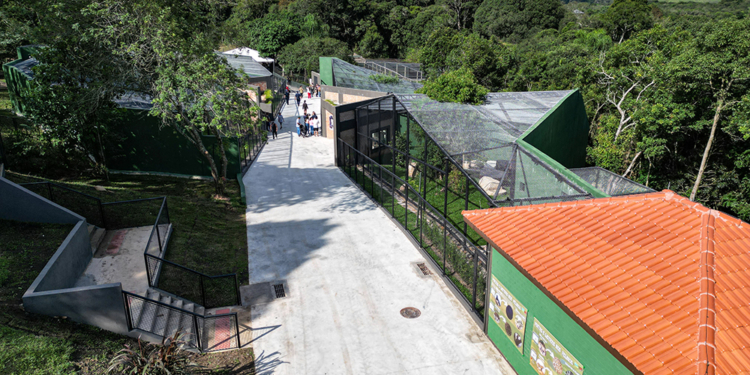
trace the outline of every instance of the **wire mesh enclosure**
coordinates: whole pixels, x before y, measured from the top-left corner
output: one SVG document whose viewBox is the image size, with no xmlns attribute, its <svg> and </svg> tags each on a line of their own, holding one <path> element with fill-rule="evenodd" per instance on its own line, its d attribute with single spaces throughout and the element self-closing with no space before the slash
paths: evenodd
<svg viewBox="0 0 750 375">
<path fill-rule="evenodd" d="M 654 192 L 655 190 L 630 180 L 605 169 L 598 167 L 581 168 L 571 169 L 571 171 L 596 188 L 608 195 L 615 196 Z"/>
<path fill-rule="evenodd" d="M 383 75 L 382 73 L 362 67 L 350 64 L 338 59 L 333 58 L 332 63 L 334 85 L 340 87 L 391 93 L 412 93 L 424 85 L 417 83 L 402 79 L 396 78 L 393 82 L 377 81 L 374 76 Z"/>
<path fill-rule="evenodd" d="M 398 76 L 411 81 L 420 81 L 425 78 L 421 68 L 421 64 L 417 63 L 407 63 L 398 61 L 378 60 L 368 60 L 358 65 L 382 74 Z"/>
<path fill-rule="evenodd" d="M 518 140 L 562 99 L 570 92 L 500 93 L 488 95 L 486 104 L 480 106 L 452 103 L 439 103 L 423 95 L 390 95 L 356 108 L 354 136 L 344 137 L 343 129 L 338 140 L 337 164 L 369 194 L 381 204 L 421 245 L 479 315 L 483 314 L 486 279 L 486 241 L 463 221 L 462 211 L 514 205 L 520 205 L 590 198 L 590 194 L 523 147 Z"/>
</svg>

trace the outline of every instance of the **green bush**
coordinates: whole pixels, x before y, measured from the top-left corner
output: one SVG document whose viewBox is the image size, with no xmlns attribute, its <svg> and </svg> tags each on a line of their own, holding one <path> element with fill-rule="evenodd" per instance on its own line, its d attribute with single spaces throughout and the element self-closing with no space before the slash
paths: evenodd
<svg viewBox="0 0 750 375">
<path fill-rule="evenodd" d="M 274 94 L 272 90 L 268 89 L 266 90 L 265 90 L 263 95 L 265 96 L 265 100 L 269 102 L 273 100 L 274 96 Z"/>
<path fill-rule="evenodd" d="M 472 71 L 467 68 L 462 68 L 457 70 L 451 71 L 443 74 L 434 79 L 426 81 L 423 88 L 416 90 L 417 93 L 425 94 L 434 100 L 442 102 L 452 102 L 476 104 L 481 104 L 484 100 L 489 90 L 477 83 Z"/>
<path fill-rule="evenodd" d="M 137 347 L 131 348 L 128 343 L 110 362 L 108 373 L 140 374 L 161 375 L 173 375 L 188 374 L 192 373 L 194 369 L 199 369 L 198 365 L 189 361 L 188 352 L 181 349 L 187 342 L 183 340 L 183 334 L 179 330 L 171 337 L 162 338 L 162 345 L 150 344 L 144 344 L 139 338 Z"/>
</svg>

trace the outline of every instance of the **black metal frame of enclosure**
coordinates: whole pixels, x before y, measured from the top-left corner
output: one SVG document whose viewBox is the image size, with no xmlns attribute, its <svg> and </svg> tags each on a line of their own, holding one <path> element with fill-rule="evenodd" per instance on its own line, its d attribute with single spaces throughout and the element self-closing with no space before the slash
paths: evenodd
<svg viewBox="0 0 750 375">
<path fill-rule="evenodd" d="M 336 164 L 390 213 L 399 223 L 430 256 L 435 264 L 460 292 L 475 314 L 483 320 L 485 286 L 487 282 L 487 263 L 486 242 L 463 220 L 462 211 L 507 206 L 590 198 L 589 194 L 577 187 L 567 196 L 533 197 L 526 186 L 527 197 L 505 200 L 496 200 L 500 186 L 491 197 L 454 158 L 430 135 L 409 110 L 394 94 L 359 105 L 356 110 L 353 140 L 349 128 L 336 130 Z M 575 185 L 535 156 L 514 143 L 490 146 L 494 148 L 512 147 L 512 162 L 521 155 L 547 173 L 568 184 Z M 519 160 L 521 168 L 513 170 L 513 174 L 521 177 L 508 177 L 512 185 L 516 179 L 528 182 L 527 178 L 523 160 Z M 410 215 L 414 215 L 417 224 L 410 222 Z M 435 232 L 442 236 L 442 240 L 435 240 Z M 347 143 L 346 138 L 352 139 L 354 144 Z"/>
<path fill-rule="evenodd" d="M 484 311 L 487 258 L 486 249 L 475 245 L 450 223 L 446 217 L 436 208 L 426 200 L 403 179 L 350 145 L 339 139 L 339 157 L 342 163 L 338 166 L 357 183 L 367 193 L 391 214 L 392 218 L 400 224 L 406 231 L 428 254 L 428 258 L 454 286 L 458 293 L 471 308 L 472 312 L 482 321 Z M 396 207 L 405 209 L 400 215 Z M 410 223 L 411 218 L 416 220 L 417 224 Z M 391 200 L 389 209 L 387 199 Z"/>
</svg>

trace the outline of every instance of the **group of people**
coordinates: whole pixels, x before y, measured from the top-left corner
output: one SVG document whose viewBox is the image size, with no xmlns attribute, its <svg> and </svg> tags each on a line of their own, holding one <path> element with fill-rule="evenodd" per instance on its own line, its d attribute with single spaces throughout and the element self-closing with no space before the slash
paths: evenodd
<svg viewBox="0 0 750 375">
<path fill-rule="evenodd" d="M 320 136 L 321 130 L 321 122 L 314 110 L 312 114 L 308 114 L 308 105 L 306 99 L 302 105 L 303 112 L 303 116 L 299 116 L 296 121 L 297 131 L 298 137 L 303 136 L 305 137 L 310 136 Z"/>
<path fill-rule="evenodd" d="M 305 93 L 307 94 L 307 99 L 311 99 L 313 97 L 320 97 L 321 93 L 320 92 L 321 88 L 320 85 L 315 85 L 311 84 L 305 88 L 300 87 L 299 91 L 295 93 L 295 99 L 298 107 L 300 103 Z M 284 93 L 286 104 L 289 104 L 291 93 L 291 89 L 286 85 Z"/>
</svg>

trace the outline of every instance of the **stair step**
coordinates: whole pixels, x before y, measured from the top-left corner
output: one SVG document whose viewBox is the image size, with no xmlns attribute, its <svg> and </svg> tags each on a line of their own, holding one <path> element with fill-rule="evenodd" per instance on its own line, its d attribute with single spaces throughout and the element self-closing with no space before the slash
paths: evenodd
<svg viewBox="0 0 750 375">
<path fill-rule="evenodd" d="M 180 327 L 180 321 L 184 314 L 178 310 L 171 311 L 167 326 L 165 333 L 165 337 L 172 337 L 175 333 Z M 183 305 L 183 301 L 178 299 L 176 300 L 173 299 L 171 305 L 177 308 L 181 309 Z"/>
<path fill-rule="evenodd" d="M 154 319 L 154 325 L 152 328 L 151 332 L 161 336 L 163 336 L 166 326 L 168 322 L 169 316 L 171 310 L 163 306 L 159 305 L 156 315 L 156 319 Z M 170 305 L 171 301 L 171 297 L 167 296 L 160 295 L 159 301 L 163 304 Z"/>
<path fill-rule="evenodd" d="M 144 331 L 151 332 L 151 328 L 153 324 L 156 317 L 157 305 L 148 301 L 144 301 L 144 305 L 142 309 L 139 317 L 138 322 L 134 327 Z M 158 300 L 159 298 L 158 294 L 148 290 L 146 298 L 153 300 Z"/>
</svg>

